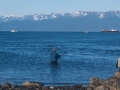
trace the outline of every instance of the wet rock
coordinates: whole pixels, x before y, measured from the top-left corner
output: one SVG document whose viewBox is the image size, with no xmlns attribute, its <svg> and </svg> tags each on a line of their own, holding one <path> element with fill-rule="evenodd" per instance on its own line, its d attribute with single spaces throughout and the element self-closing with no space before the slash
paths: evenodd
<svg viewBox="0 0 120 90">
<path fill-rule="evenodd" d="M 71 88 L 69 84 L 66 84 L 65 86 L 65 90 L 70 90 L 70 88 Z"/>
<path fill-rule="evenodd" d="M 72 90 L 84 90 L 82 86 L 82 84 L 77 84 L 73 86 L 69 89 Z"/>
<path fill-rule="evenodd" d="M 17 85 L 12 85 L 11 88 L 16 89 L 14 88 L 19 88 L 19 86 Z"/>
<path fill-rule="evenodd" d="M 78 85 L 74 85 L 73 88 L 75 90 L 82 90 L 82 84 L 76 84 Z"/>
</svg>

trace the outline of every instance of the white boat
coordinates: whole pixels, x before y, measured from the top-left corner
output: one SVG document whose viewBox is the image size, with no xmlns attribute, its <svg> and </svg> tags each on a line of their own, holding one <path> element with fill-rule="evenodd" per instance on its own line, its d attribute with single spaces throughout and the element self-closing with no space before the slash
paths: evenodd
<svg viewBox="0 0 120 90">
<path fill-rule="evenodd" d="M 11 32 L 18 32 L 15 30 L 11 30 Z"/>
<path fill-rule="evenodd" d="M 86 33 L 88 33 L 87 29 L 85 32 Z"/>
</svg>

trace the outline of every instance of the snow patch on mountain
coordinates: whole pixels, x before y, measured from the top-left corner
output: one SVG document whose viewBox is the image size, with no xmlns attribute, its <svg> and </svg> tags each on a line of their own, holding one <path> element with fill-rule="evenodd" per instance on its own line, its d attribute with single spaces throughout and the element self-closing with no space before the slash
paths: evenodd
<svg viewBox="0 0 120 90">
<path fill-rule="evenodd" d="M 33 16 L 34 20 L 39 20 L 37 15 L 35 15 Z"/>
<path fill-rule="evenodd" d="M 72 15 L 75 16 L 79 16 L 80 14 L 80 12 L 76 11 L 78 12 L 73 12 Z"/>
<path fill-rule="evenodd" d="M 99 17 L 101 20 L 104 16 L 104 14 L 100 14 Z"/>
<path fill-rule="evenodd" d="M 56 15 L 56 14 L 52 14 L 51 19 L 58 17 Z"/>
</svg>

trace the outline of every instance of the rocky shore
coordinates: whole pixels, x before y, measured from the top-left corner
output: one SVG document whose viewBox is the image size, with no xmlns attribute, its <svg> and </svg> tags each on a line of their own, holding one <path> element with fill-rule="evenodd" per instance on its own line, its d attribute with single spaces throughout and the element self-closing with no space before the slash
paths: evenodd
<svg viewBox="0 0 120 90">
<path fill-rule="evenodd" d="M 7 82 L 6 82 L 2 85 L 0 85 L 0 90 L 120 90 L 120 72 L 115 72 L 114 76 L 109 78 L 105 80 L 99 79 L 101 78 L 94 77 L 94 76 L 90 78 L 90 84 L 87 85 L 83 87 L 82 84 L 73 85 L 73 86 L 68 85 L 62 86 L 46 86 L 42 83 L 38 82 L 24 82 L 20 85 L 14 85 Z"/>
</svg>

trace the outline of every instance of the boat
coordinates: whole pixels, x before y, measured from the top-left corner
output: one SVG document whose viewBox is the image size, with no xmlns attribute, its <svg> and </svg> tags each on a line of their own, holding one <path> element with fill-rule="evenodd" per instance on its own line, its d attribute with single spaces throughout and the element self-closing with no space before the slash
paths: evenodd
<svg viewBox="0 0 120 90">
<path fill-rule="evenodd" d="M 88 33 L 87 29 L 85 32 L 86 33 Z"/>
<path fill-rule="evenodd" d="M 120 32 L 120 31 L 113 29 L 109 30 L 101 30 L 101 32 Z"/>
<path fill-rule="evenodd" d="M 11 32 L 17 32 L 17 30 L 11 30 Z"/>
</svg>

